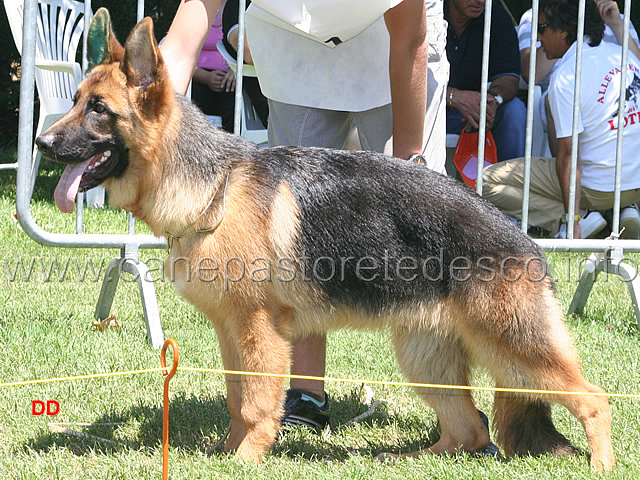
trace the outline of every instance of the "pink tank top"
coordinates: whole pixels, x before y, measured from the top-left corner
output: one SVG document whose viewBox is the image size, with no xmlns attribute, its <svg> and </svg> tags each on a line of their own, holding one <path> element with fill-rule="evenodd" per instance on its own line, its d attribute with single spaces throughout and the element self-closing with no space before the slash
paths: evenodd
<svg viewBox="0 0 640 480">
<path fill-rule="evenodd" d="M 209 70 L 216 70 L 229 71 L 229 66 L 228 65 L 222 56 L 218 51 L 216 45 L 218 41 L 222 40 L 223 36 L 222 27 L 221 10 L 218 10 L 216 17 L 205 42 L 197 63 L 199 67 Z"/>
</svg>

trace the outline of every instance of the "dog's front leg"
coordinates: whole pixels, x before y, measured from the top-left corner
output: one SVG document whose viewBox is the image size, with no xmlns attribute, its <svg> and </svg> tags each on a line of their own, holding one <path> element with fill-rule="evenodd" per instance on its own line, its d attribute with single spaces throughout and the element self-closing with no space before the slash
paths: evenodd
<svg viewBox="0 0 640 480">
<path fill-rule="evenodd" d="M 282 402 L 284 378 L 255 375 L 231 376 L 227 376 L 228 404 L 232 419 L 232 426 L 226 447 L 227 451 L 235 450 L 237 459 L 260 462 L 275 441 L 282 415 Z M 278 308 L 258 308 L 245 315 L 243 319 L 237 319 L 232 323 L 228 320 L 226 326 L 230 333 L 231 341 L 223 349 L 223 354 L 233 363 L 238 363 L 241 371 L 261 373 L 285 374 L 290 360 L 290 344 L 287 333 L 288 315 Z"/>
<path fill-rule="evenodd" d="M 225 379 L 227 391 L 227 404 L 231 419 L 231 428 L 227 437 L 225 448 L 226 451 L 235 449 L 242 441 L 246 433 L 243 420 L 241 416 L 242 396 L 242 377 L 234 374 L 226 374 Z M 216 323 L 215 326 L 220 346 L 223 363 L 225 370 L 234 371 L 242 371 L 243 368 L 237 343 L 224 326 Z"/>
</svg>

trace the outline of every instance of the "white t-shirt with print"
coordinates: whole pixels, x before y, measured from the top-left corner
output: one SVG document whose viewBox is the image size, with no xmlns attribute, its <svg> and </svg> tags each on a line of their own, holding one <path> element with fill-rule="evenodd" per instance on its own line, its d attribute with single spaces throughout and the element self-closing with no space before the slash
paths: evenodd
<svg viewBox="0 0 640 480">
<path fill-rule="evenodd" d="M 640 61 L 629 51 L 628 66 L 625 72 L 620 72 L 621 50 L 619 46 L 606 42 L 594 47 L 589 46 L 585 36 L 582 61 L 582 71 L 578 125 L 578 152 L 581 164 L 581 181 L 583 186 L 599 191 L 610 192 L 614 190 L 618 114 L 621 78 L 626 79 L 626 108 L 624 113 L 623 152 L 621 190 L 640 188 L 640 107 Z M 572 136 L 574 90 L 576 63 L 577 42 L 575 42 L 557 63 L 557 68 L 550 81 L 549 101 L 558 139 Z"/>
<path fill-rule="evenodd" d="M 528 9 L 522 16 L 518 28 L 518 38 L 520 51 L 531 47 L 532 13 L 532 9 Z M 617 44 L 617 40 L 612 30 L 606 25 L 605 26 L 603 41 L 605 41 L 613 44 Z M 540 85 L 543 91 L 547 90 L 550 78 L 556 68 L 555 63 L 549 74 L 545 78 L 541 80 Z M 629 32 L 636 43 L 640 45 L 640 41 L 637 32 L 632 23 L 630 23 Z M 544 51 L 537 54 L 545 55 Z M 537 42 L 537 47 L 540 47 L 540 42 Z M 620 14 L 621 18 L 624 19 L 624 15 Z"/>
</svg>

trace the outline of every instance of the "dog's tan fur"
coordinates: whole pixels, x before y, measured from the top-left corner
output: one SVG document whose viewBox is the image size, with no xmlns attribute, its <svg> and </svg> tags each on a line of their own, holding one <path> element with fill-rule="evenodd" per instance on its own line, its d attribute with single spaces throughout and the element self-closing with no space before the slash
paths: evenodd
<svg viewBox="0 0 640 480">
<path fill-rule="evenodd" d="M 135 212 L 158 236 L 167 236 L 173 241 L 165 271 L 183 296 L 211 320 L 218 336 L 225 368 L 240 371 L 286 373 L 289 367 L 291 342 L 298 337 L 335 328 L 389 328 L 402 371 L 411 382 L 468 385 L 471 365 L 478 364 L 488 369 L 499 387 L 559 390 L 573 392 L 603 392 L 584 380 L 544 265 L 511 263 L 502 275 L 488 282 L 483 269 L 470 270 L 470 280 L 451 284 L 450 291 L 440 296 L 398 302 L 374 314 L 354 304 L 340 304 L 317 282 L 288 277 L 277 265 L 284 258 L 299 258 L 305 222 L 299 194 L 294 194 L 294 180 L 286 174 L 275 184 L 269 184 L 256 159 L 261 151 L 215 131 L 189 132 L 189 138 L 213 137 L 236 147 L 224 151 L 225 165 L 203 182 L 174 166 L 173 158 L 184 155 L 185 111 L 172 92 L 149 20 L 143 20 L 129 36 L 122 60 L 117 45 L 80 87 L 74 108 L 42 138 L 61 138 L 71 130 L 88 129 L 86 108 L 95 97 L 117 113 L 112 129 L 124 138 L 129 162 L 123 174 L 104 180 L 112 204 Z M 565 406 L 584 426 L 592 452 L 591 462 L 596 469 L 611 469 L 615 462 L 611 445 L 611 420 L 607 398 L 600 396 L 555 396 L 497 393 L 493 416 L 499 439 L 507 454 L 574 453 L 573 446 L 552 426 L 548 404 L 553 401 Z M 282 415 L 283 379 L 257 376 L 228 376 L 227 387 L 232 426 L 226 447 L 242 459 L 259 461 L 274 443 Z M 418 394 L 436 411 L 442 430 L 441 439 L 427 450 L 436 453 L 474 450 L 488 445 L 490 435 L 480 420 L 469 391 L 417 389 Z M 501 228 L 511 228 L 494 211 L 445 178 L 424 177 L 437 188 L 443 185 L 487 214 Z M 50 156 L 63 159 L 62 149 L 52 141 Z M 530 245 L 515 232 L 509 231 L 519 243 Z M 186 228 L 191 233 L 176 239 L 171 238 Z M 275 150 L 273 155 L 290 155 L 289 151 Z M 472 220 L 459 216 L 460 226 Z M 205 231 L 223 219 L 215 231 Z M 523 252 L 520 259 L 527 260 L 532 254 Z M 257 267 L 249 276 L 247 266 Z M 225 265 L 227 275 L 218 277 Z M 531 281 L 532 272 L 541 276 Z"/>
</svg>

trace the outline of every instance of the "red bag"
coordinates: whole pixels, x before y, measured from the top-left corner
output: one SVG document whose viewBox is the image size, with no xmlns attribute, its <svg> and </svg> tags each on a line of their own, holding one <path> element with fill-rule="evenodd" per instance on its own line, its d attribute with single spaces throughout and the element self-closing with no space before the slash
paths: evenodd
<svg viewBox="0 0 640 480">
<path fill-rule="evenodd" d="M 477 174 L 478 150 L 478 145 L 479 131 L 466 132 L 464 128 L 460 135 L 453 157 L 453 163 L 460 174 L 465 184 L 475 189 Z M 490 131 L 487 131 L 485 137 L 484 164 L 484 168 L 497 162 L 497 151 L 493 137 Z"/>
</svg>

